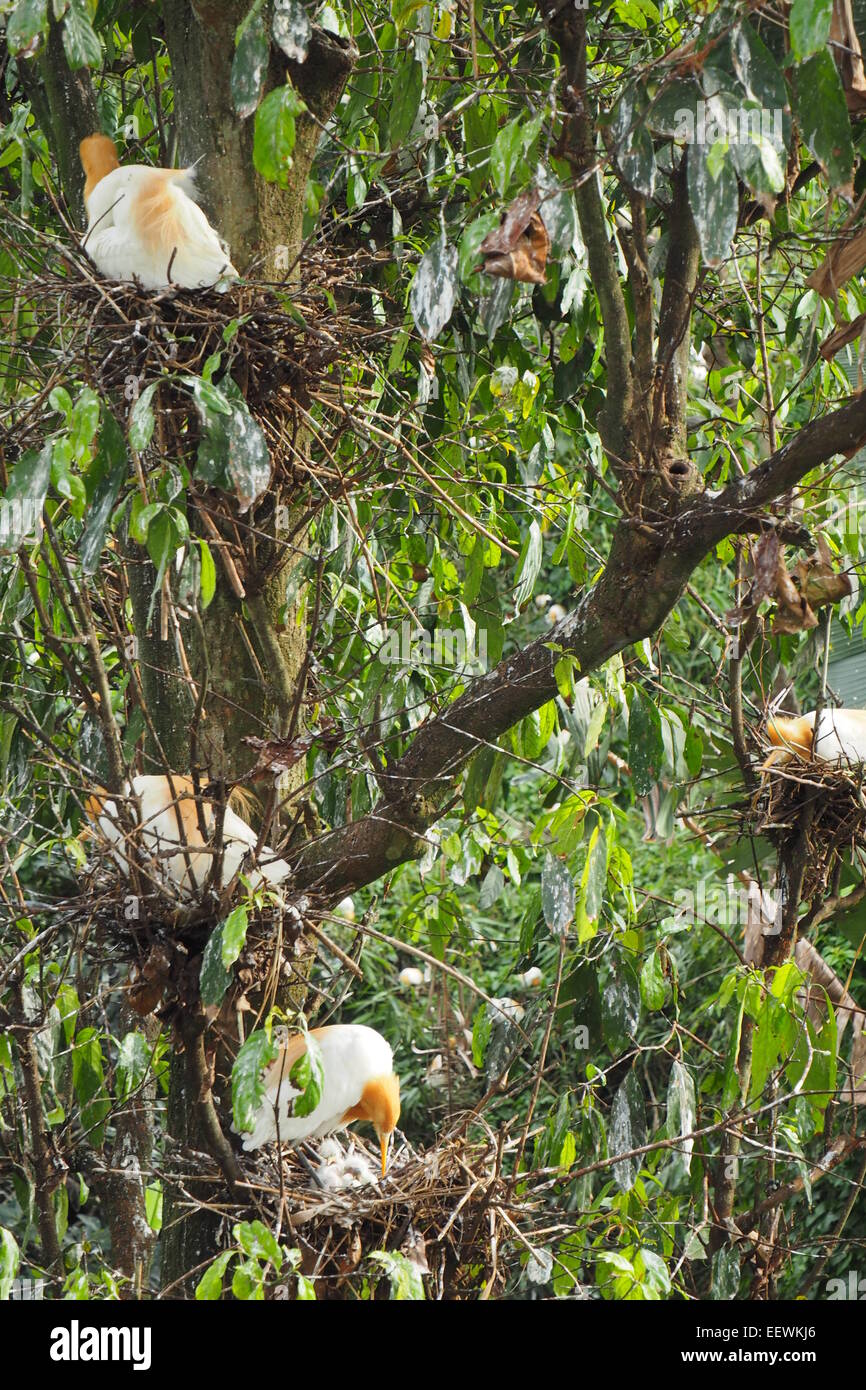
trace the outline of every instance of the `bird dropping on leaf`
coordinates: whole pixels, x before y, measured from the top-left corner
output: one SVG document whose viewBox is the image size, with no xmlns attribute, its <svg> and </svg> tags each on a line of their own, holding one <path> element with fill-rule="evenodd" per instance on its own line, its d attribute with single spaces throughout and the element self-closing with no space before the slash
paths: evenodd
<svg viewBox="0 0 866 1390">
<path fill-rule="evenodd" d="M 484 259 L 480 269 L 488 275 L 534 284 L 543 284 L 547 281 L 545 267 L 550 248 L 550 238 L 538 209 L 541 200 L 538 188 L 532 188 L 512 201 L 506 209 L 499 227 L 486 236 L 479 249 Z"/>
</svg>

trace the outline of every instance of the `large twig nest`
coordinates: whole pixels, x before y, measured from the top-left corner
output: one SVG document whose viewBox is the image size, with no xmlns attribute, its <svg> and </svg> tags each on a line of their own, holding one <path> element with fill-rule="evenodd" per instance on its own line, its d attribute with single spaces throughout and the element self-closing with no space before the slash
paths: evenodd
<svg viewBox="0 0 866 1390">
<path fill-rule="evenodd" d="M 814 759 L 807 761 L 795 759 L 783 766 L 778 765 L 768 770 L 752 800 L 750 821 L 754 829 L 778 844 L 798 833 L 808 814 L 811 818 L 806 833 L 806 866 L 802 897 L 807 900 L 819 898 L 829 890 L 838 865 L 848 858 L 866 872 L 866 768 L 859 766 L 836 766 Z"/>
</svg>

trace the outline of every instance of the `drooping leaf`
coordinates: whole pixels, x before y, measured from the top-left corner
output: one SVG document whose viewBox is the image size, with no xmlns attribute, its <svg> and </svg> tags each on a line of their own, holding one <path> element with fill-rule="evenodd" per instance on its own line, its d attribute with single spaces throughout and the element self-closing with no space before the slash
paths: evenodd
<svg viewBox="0 0 866 1390">
<path fill-rule="evenodd" d="M 27 56 L 36 50 L 42 35 L 46 32 L 48 23 L 48 0 L 19 0 L 8 20 L 6 36 L 9 51 L 12 56 Z"/>
<path fill-rule="evenodd" d="M 629 714 L 629 761 L 635 794 L 639 796 L 648 795 L 659 778 L 664 758 L 664 742 L 659 712 L 654 703 L 640 687 L 635 687 Z"/>
<path fill-rule="evenodd" d="M 793 0 L 789 17 L 789 34 L 792 52 L 798 63 L 825 47 L 829 38 L 833 7 L 833 0 Z"/>
<path fill-rule="evenodd" d="M 253 161 L 256 169 L 267 181 L 276 183 L 283 188 L 287 188 L 289 171 L 291 167 L 296 133 L 295 119 L 304 108 L 304 104 L 290 84 L 272 90 L 257 107 L 255 118 Z"/>
<path fill-rule="evenodd" d="M 639 1081 L 634 1071 L 630 1071 L 616 1093 L 612 1104 L 609 1131 L 609 1151 L 611 1156 L 623 1155 L 643 1146 L 646 1140 L 646 1121 L 643 1095 Z M 613 1167 L 614 1181 L 621 1192 L 628 1192 L 634 1186 L 641 1164 L 639 1156 L 620 1159 Z"/>
<path fill-rule="evenodd" d="M 276 1060 L 279 1050 L 277 1043 L 263 1028 L 252 1033 L 239 1050 L 232 1068 L 232 1099 L 234 1128 L 239 1132 L 252 1132 L 264 1095 L 263 1069 Z"/>
<path fill-rule="evenodd" d="M 515 606 L 518 610 L 529 600 L 532 594 L 541 565 L 543 552 L 542 535 L 539 524 L 533 520 L 525 537 L 518 561 L 514 598 Z"/>
<path fill-rule="evenodd" d="M 406 55 L 400 65 L 394 87 L 393 105 L 390 113 L 389 130 L 389 142 L 392 148 L 397 148 L 403 143 L 413 127 L 419 108 L 423 91 L 423 70 L 421 64 L 413 57 Z"/>
<path fill-rule="evenodd" d="M 434 342 L 450 319 L 454 309 L 458 287 L 457 262 L 457 249 L 449 244 L 443 233 L 424 254 L 418 266 L 410 293 L 410 309 L 419 332 L 427 342 Z"/>
<path fill-rule="evenodd" d="M 392 1299 L 398 1301 L 408 1300 L 415 1301 L 423 1301 L 425 1296 L 422 1276 L 419 1267 L 398 1251 L 373 1251 L 369 1258 L 382 1266 L 389 1279 Z"/>
<path fill-rule="evenodd" d="M 102 48 L 99 38 L 92 26 L 86 0 L 70 0 L 69 7 L 63 22 L 63 44 L 70 69 L 75 70 L 84 67 L 98 66 L 102 58 Z"/>
<path fill-rule="evenodd" d="M 229 970 L 238 958 L 245 944 L 248 924 L 248 911 L 246 905 L 242 903 L 236 906 L 222 924 L 221 958 L 224 969 Z"/>
<path fill-rule="evenodd" d="M 270 47 L 262 10 L 264 0 L 257 0 L 237 30 L 235 51 L 232 63 L 230 82 L 232 101 L 236 113 L 243 121 L 258 108 L 268 64 Z"/>
<path fill-rule="evenodd" d="M 84 574 L 94 574 L 98 568 L 111 516 L 121 488 L 127 476 L 128 464 L 125 439 L 121 429 L 111 412 L 104 407 L 99 442 L 99 455 L 103 469 L 103 475 L 94 493 L 88 513 L 88 520 L 79 544 L 79 558 Z"/>
<path fill-rule="evenodd" d="M 574 918 L 576 897 L 574 879 L 567 865 L 548 852 L 545 857 L 542 873 L 542 908 L 546 924 L 553 933 L 560 936 L 564 935 Z"/>
<path fill-rule="evenodd" d="M 17 1275 L 20 1264 L 20 1249 L 11 1231 L 4 1227 L 0 1227 L 0 1301 L 8 1300 L 13 1281 Z"/>
<path fill-rule="evenodd" d="M 205 946 L 200 974 L 200 996 L 203 1004 L 207 1006 L 219 1006 L 232 979 L 232 971 L 223 964 L 223 946 L 225 923 L 220 923 L 212 932 Z"/>
<path fill-rule="evenodd" d="M 275 0 L 272 27 L 273 38 L 288 59 L 301 64 L 306 60 L 312 35 L 312 25 L 303 0 Z"/>
<path fill-rule="evenodd" d="M 694 1143 L 693 1133 L 697 1116 L 695 1083 L 691 1072 L 679 1059 L 675 1059 L 672 1066 L 668 1084 L 667 1101 L 667 1131 L 670 1138 L 682 1136 L 682 1143 L 677 1152 L 679 1160 L 685 1172 L 690 1172 Z"/>
<path fill-rule="evenodd" d="M 687 169 L 690 206 L 698 233 L 704 260 L 710 266 L 718 266 L 728 253 L 737 227 L 739 204 L 738 186 L 729 146 L 723 141 L 709 147 L 704 144 L 691 144 L 687 156 Z"/>
<path fill-rule="evenodd" d="M 39 452 L 31 451 L 24 453 L 12 469 L 4 498 L 0 507 L 0 549 L 15 550 L 26 541 L 36 539 L 41 526 L 42 512 L 51 477 L 53 449 L 49 442 Z"/>
<path fill-rule="evenodd" d="M 843 88 L 829 48 L 825 48 L 795 68 L 793 75 L 795 94 L 795 109 L 803 141 L 826 172 L 834 191 L 846 193 L 851 189 L 854 167 L 854 152 L 849 118 Z"/>
<path fill-rule="evenodd" d="M 136 400 L 131 411 L 128 430 L 130 446 L 139 453 L 146 449 L 152 437 L 155 425 L 155 416 L 151 402 L 159 383 L 151 382 Z"/>
<path fill-rule="evenodd" d="M 240 391 L 229 378 L 224 381 L 224 391 L 199 378 L 185 377 L 184 382 L 192 391 L 202 426 L 197 459 L 197 476 L 206 482 L 235 494 L 240 512 L 246 512 L 270 484 L 271 460 L 263 432 L 251 414 Z"/>
<path fill-rule="evenodd" d="M 293 1116 L 302 1118 L 312 1113 L 320 1102 L 324 1085 L 324 1066 L 320 1047 L 315 1038 L 308 1034 L 306 1040 L 306 1048 L 291 1068 L 289 1079 L 291 1085 L 299 1090 L 300 1094 L 293 1098 L 292 1109 Z"/>
</svg>

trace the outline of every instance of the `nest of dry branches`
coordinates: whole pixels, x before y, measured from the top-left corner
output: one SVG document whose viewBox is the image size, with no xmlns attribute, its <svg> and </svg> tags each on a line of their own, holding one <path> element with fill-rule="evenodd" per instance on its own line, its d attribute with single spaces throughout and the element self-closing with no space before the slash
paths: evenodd
<svg viewBox="0 0 866 1390">
<path fill-rule="evenodd" d="M 804 833 L 806 866 L 801 896 L 806 900 L 817 900 L 833 889 L 835 878 L 844 861 L 848 859 L 866 873 L 866 767 L 836 766 L 814 760 L 807 762 L 795 759 L 783 766 L 776 765 L 767 774 L 753 797 L 749 819 L 755 830 L 778 844 L 794 835 Z"/>
<path fill-rule="evenodd" d="M 326 245 L 308 252 L 297 270 L 288 267 L 285 282 L 241 280 L 223 290 L 151 292 L 101 279 L 78 244 L 53 240 L 21 223 L 0 232 L 0 251 L 7 251 L 7 271 L 0 270 L 0 303 L 13 311 L 6 335 L 14 344 L 7 366 L 17 381 L 30 380 L 26 415 L 14 411 L 14 438 L 18 449 L 41 445 L 45 411 L 39 407 L 55 385 L 78 381 L 94 389 L 122 418 L 150 384 L 157 383 L 158 426 L 152 451 L 161 458 L 193 459 L 198 439 L 196 407 L 184 380 L 212 374 L 217 384 L 231 378 L 266 439 L 273 466 L 273 482 L 297 482 L 314 471 L 319 488 L 333 496 L 360 478 L 343 476 L 333 459 L 321 458 L 311 465 L 306 441 L 311 409 L 318 405 L 348 426 L 352 410 L 345 399 L 341 364 L 351 362 L 355 368 L 378 343 L 393 336 L 394 328 L 373 320 L 368 285 L 382 257 L 365 250 L 337 258 Z"/>
<path fill-rule="evenodd" d="M 520 1235 L 507 1218 L 508 1182 L 501 1172 L 502 1149 L 492 1132 L 479 1137 L 456 1136 L 442 1140 L 434 1149 L 418 1153 L 405 1141 L 395 1149 L 386 1178 L 338 1191 L 323 1190 L 290 1151 L 286 1151 L 274 1182 L 274 1158 L 245 1156 L 245 1166 L 263 1218 L 273 1228 L 283 1211 L 284 1240 L 301 1250 L 301 1272 L 314 1280 L 317 1299 L 344 1299 L 358 1295 L 362 1281 L 383 1278 L 382 1296 L 388 1297 L 383 1269 L 369 1257 L 378 1252 L 399 1253 L 424 1280 L 429 1298 L 470 1299 L 489 1296 L 499 1273 L 499 1258 L 505 1245 Z M 352 1136 L 351 1144 L 363 1153 L 360 1136 Z M 371 1153 L 368 1161 L 374 1171 L 378 1159 Z"/>
</svg>

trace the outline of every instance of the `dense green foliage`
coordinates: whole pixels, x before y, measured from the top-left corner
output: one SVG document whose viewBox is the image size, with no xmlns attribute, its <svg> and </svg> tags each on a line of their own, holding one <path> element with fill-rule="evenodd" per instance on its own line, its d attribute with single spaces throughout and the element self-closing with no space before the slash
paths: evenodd
<svg viewBox="0 0 866 1390">
<path fill-rule="evenodd" d="M 733 730 L 731 687 L 741 682 L 752 754 L 770 700 L 792 687 L 808 710 L 821 693 L 826 625 L 772 623 L 783 601 L 760 577 L 760 536 L 775 536 L 790 568 L 823 538 L 832 568 L 853 581 L 835 616 L 852 632 L 866 623 L 856 581 L 864 558 L 859 459 L 806 471 L 684 569 L 674 605 L 636 641 L 612 635 L 609 656 L 583 667 L 565 616 L 583 610 L 623 535 L 634 534 L 634 573 L 623 587 L 623 611 L 654 597 L 657 572 L 640 569 L 641 530 L 684 536 L 692 522 L 646 480 L 686 456 L 704 500 L 749 474 L 859 385 L 857 342 L 824 359 L 818 344 L 866 309 L 859 273 L 829 301 L 806 283 L 862 190 L 864 136 L 828 39 L 832 6 L 798 0 L 789 9 L 620 0 L 584 11 L 594 171 L 581 167 L 566 133 L 577 105 L 554 5 L 257 2 L 238 22 L 229 96 L 258 180 L 288 191 L 307 106 L 292 81 L 320 28 L 352 40 L 358 53 L 305 181 L 300 285 L 293 249 L 272 240 L 249 277 L 270 284 L 289 333 L 347 335 L 295 402 L 310 472 L 283 470 L 284 439 L 246 391 L 244 302 L 225 310 L 197 370 L 148 356 L 145 374 L 108 379 L 80 326 L 56 321 L 55 297 L 88 277 L 73 229 L 78 212 L 45 73 L 60 57 L 92 86 L 95 113 L 128 162 L 171 164 L 178 140 L 174 80 L 161 5 L 8 2 L 0 107 L 0 181 L 8 222 L 0 246 L 0 472 L 8 519 L 21 498 L 46 520 L 41 535 L 7 530 L 0 588 L 0 760 L 4 792 L 0 978 L 0 1295 L 18 1272 L 49 1273 L 55 1297 L 117 1297 L 120 1283 L 156 1288 L 160 1261 L 129 1271 L 118 1251 L 104 1156 L 117 1154 L 117 1120 L 135 1102 L 154 1146 L 139 1175 L 142 1208 L 154 1234 L 162 1220 L 169 1062 L 180 1037 L 176 1011 L 141 1018 L 129 1010 L 128 889 L 85 835 L 84 796 L 118 771 L 163 769 L 137 665 L 134 579 L 145 575 L 147 629 L 190 660 L 203 697 L 207 614 L 229 600 L 259 664 L 244 693 L 250 728 L 289 747 L 284 838 L 317 838 L 387 814 L 388 778 L 425 730 L 442 724 L 479 678 L 549 641 L 556 686 L 515 722 L 475 740 L 475 754 L 424 774 L 422 809 L 389 873 L 350 881 L 352 909 L 328 896 L 328 874 L 306 885 L 320 929 L 306 1016 L 374 1024 L 393 1044 L 402 1083 L 404 1133 L 417 1151 L 436 1146 L 478 1105 L 467 1134 L 501 1136 L 504 1170 L 514 1177 L 498 1266 L 468 1272 L 460 1295 L 563 1296 L 644 1299 L 819 1296 L 854 1268 L 866 1233 L 862 1207 L 842 1217 L 863 1176 L 859 1110 L 844 1100 L 851 1033 L 839 1049 L 833 1004 L 807 1007 L 803 961 L 746 959 L 747 876 L 774 890 L 778 842 L 755 834 Z M 272 623 L 306 653 L 295 708 L 263 704 L 273 670 L 256 611 L 227 589 L 228 516 L 249 577 L 258 529 L 291 564 Z M 300 1254 L 258 1219 L 240 1222 L 198 1273 L 198 1297 L 258 1298 L 300 1269 Z M 248 933 L 274 906 L 239 889 L 206 923 L 199 994 L 210 1024 L 248 966 Z M 655 398 L 666 448 L 624 428 L 623 351 L 594 254 L 617 280 L 635 373 L 651 384 L 675 376 L 677 311 L 686 347 L 683 406 Z M 544 284 L 484 274 L 482 245 L 513 201 L 535 187 L 550 244 Z M 821 921 L 817 893 L 800 912 L 822 959 L 862 1006 L 864 917 L 841 901 Z M 250 1121 L 285 1000 L 235 1048 L 234 1121 Z M 423 1297 L 425 1281 L 399 1250 L 367 1251 L 353 1296 Z M 857 894 L 862 874 L 855 844 L 825 895 Z M 695 233 L 694 283 L 676 283 L 670 249 Z M 240 742 L 222 773 L 243 780 L 253 756 Z M 316 1296 L 306 1268 L 292 1281 L 292 1298 Z M 208 498 L 223 531 L 216 537 L 201 521 Z M 742 666 L 731 642 L 753 623 Z M 851 1135 L 826 1176 L 815 1165 Z M 648 339 L 642 285 L 656 304 Z M 712 119 L 714 139 L 683 134 Z M 45 1243 L 53 1219 L 60 1266 Z M 332 945 L 360 961 L 358 979 Z"/>
</svg>

